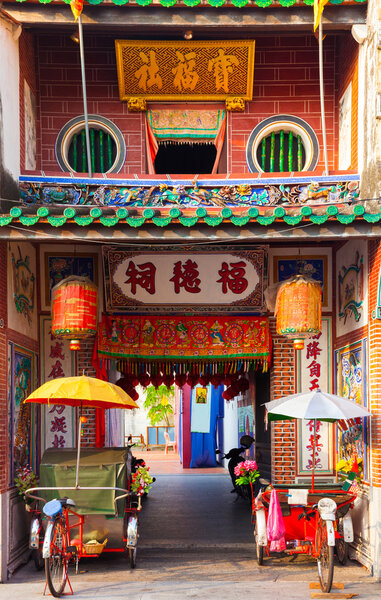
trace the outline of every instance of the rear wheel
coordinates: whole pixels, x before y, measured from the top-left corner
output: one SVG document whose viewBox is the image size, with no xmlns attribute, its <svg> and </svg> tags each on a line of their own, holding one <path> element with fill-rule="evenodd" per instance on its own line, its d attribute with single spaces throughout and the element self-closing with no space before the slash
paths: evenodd
<svg viewBox="0 0 381 600">
<path fill-rule="evenodd" d="M 45 570 L 47 583 L 51 594 L 55 597 L 60 597 L 64 590 L 66 584 L 67 576 L 66 536 L 66 534 L 61 517 L 59 515 L 54 522 L 51 536 L 50 547 L 50 557 L 45 559 Z"/>
<path fill-rule="evenodd" d="M 337 531 L 340 537 L 335 540 L 336 551 L 337 557 L 339 561 L 342 565 L 346 564 L 348 557 L 348 543 L 344 539 L 343 523 L 342 519 L 339 519 L 337 525 Z"/>
<path fill-rule="evenodd" d="M 130 566 L 131 568 L 135 568 L 136 566 L 136 551 L 137 551 L 136 547 L 132 548 L 128 548 L 129 558 Z"/>
<path fill-rule="evenodd" d="M 316 548 L 318 555 L 317 564 L 321 590 L 326 593 L 330 592 L 332 584 L 334 567 L 334 547 L 328 545 L 328 534 L 326 521 L 320 520 L 317 535 L 317 541 Z"/>
<path fill-rule="evenodd" d="M 36 570 L 38 571 L 43 570 L 45 561 L 42 557 L 42 554 L 40 549 L 33 549 L 32 553 L 32 557 L 35 565 Z"/>
<path fill-rule="evenodd" d="M 258 540 L 257 527 L 257 523 L 255 526 L 255 531 L 254 535 L 255 537 L 256 547 L 257 561 L 258 565 L 262 565 L 263 563 L 264 557 L 264 553 L 265 549 L 264 546 L 259 545 Z"/>
</svg>

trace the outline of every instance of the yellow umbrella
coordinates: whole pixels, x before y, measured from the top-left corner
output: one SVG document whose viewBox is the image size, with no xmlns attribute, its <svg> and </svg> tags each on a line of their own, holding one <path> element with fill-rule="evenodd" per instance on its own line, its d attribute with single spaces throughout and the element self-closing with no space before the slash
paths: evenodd
<svg viewBox="0 0 381 600">
<path fill-rule="evenodd" d="M 138 408 L 136 402 L 120 387 L 114 384 L 95 378 L 84 376 L 79 376 L 75 377 L 67 377 L 54 379 L 47 382 L 38 388 L 23 401 L 27 403 L 56 404 L 81 407 L 86 406 L 111 409 L 112 408 L 120 408 L 129 409 Z M 77 462 L 75 487 L 78 488 L 82 422 L 86 421 L 85 417 L 80 416 L 78 426 Z"/>
<path fill-rule="evenodd" d="M 33 402 L 44 404 L 61 404 L 71 406 L 90 406 L 100 408 L 123 408 L 128 409 L 139 408 L 136 403 L 121 387 L 106 381 L 91 377 L 83 376 L 69 377 L 59 378 L 48 381 L 31 393 L 25 400 L 26 403 Z"/>
</svg>

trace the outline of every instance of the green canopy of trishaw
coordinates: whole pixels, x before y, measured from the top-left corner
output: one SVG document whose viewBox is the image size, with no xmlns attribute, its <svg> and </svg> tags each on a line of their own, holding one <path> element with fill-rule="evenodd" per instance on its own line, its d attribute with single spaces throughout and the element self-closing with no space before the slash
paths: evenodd
<svg viewBox="0 0 381 600">
<path fill-rule="evenodd" d="M 42 496 L 48 500 L 66 496 L 74 500 L 76 504 L 75 511 L 81 514 L 100 514 L 114 516 L 114 498 L 122 493 L 111 490 L 66 490 L 62 488 L 75 486 L 77 449 L 57 449 L 53 448 L 45 451 L 40 464 L 40 487 L 55 487 L 59 490 L 41 492 Z M 126 474 L 129 469 L 128 458 L 128 452 L 126 448 L 107 448 L 103 449 L 82 449 L 79 471 L 79 487 L 113 487 L 126 488 Z M 118 502 L 118 515 L 123 514 L 123 500 Z"/>
</svg>

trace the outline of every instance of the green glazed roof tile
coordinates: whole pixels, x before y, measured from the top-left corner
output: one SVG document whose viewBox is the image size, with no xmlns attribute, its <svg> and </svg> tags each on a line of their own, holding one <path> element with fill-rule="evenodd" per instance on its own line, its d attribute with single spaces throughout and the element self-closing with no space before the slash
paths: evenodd
<svg viewBox="0 0 381 600">
<path fill-rule="evenodd" d="M 103 223 L 101 224 L 107 227 L 111 227 L 115 225 L 119 222 L 119 220 L 117 216 L 113 216 L 109 217 L 105 216 L 100 218 L 100 222 Z"/>
<path fill-rule="evenodd" d="M 213 227 L 217 226 L 221 224 L 223 220 L 223 218 L 219 216 L 207 216 L 204 218 L 204 222 L 208 225 Z"/>
<path fill-rule="evenodd" d="M 169 225 L 172 221 L 172 218 L 170 217 L 154 217 L 152 220 L 154 224 L 160 227 L 164 227 Z"/>
<path fill-rule="evenodd" d="M 93 221 L 93 220 L 92 216 L 75 216 L 74 219 L 75 223 L 80 226 L 86 226 L 90 225 Z"/>
<path fill-rule="evenodd" d="M 65 224 L 67 220 L 65 216 L 61 217 L 55 216 L 49 216 L 48 215 L 47 220 L 49 223 L 51 225 L 55 227 L 59 227 Z"/>
</svg>

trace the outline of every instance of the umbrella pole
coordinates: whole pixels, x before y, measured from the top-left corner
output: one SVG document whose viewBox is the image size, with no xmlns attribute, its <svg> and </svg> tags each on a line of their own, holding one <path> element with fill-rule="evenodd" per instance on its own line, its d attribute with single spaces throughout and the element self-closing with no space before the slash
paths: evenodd
<svg viewBox="0 0 381 600">
<path fill-rule="evenodd" d="M 314 419 L 314 426 L 313 445 L 313 455 L 312 474 L 312 480 L 311 484 L 312 486 L 312 490 L 310 491 L 314 491 L 315 470 L 315 463 L 316 443 L 316 427 L 317 421 L 318 420 Z"/>
<path fill-rule="evenodd" d="M 77 489 L 79 486 L 79 471 L 80 455 L 81 443 L 82 423 L 82 418 L 81 413 L 82 411 L 80 409 L 80 413 L 78 421 L 78 431 L 77 452 L 77 456 L 76 473 L 76 477 L 75 488 Z"/>
</svg>

